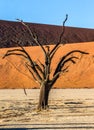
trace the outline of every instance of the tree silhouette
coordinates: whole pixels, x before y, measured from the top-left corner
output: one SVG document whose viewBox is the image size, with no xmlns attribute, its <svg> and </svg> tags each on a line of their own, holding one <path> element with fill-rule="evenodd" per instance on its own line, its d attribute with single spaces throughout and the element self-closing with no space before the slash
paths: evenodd
<svg viewBox="0 0 94 130">
<path fill-rule="evenodd" d="M 49 93 L 55 83 L 58 79 L 60 77 L 61 73 L 63 73 L 67 72 L 69 67 L 68 62 L 72 62 L 70 63 L 75 64 L 76 62 L 79 58 L 74 55 L 76 53 L 84 54 L 88 54 L 89 53 L 79 50 L 73 50 L 69 52 L 63 56 L 62 57 L 58 63 L 53 74 L 52 78 L 50 77 L 51 73 L 51 67 L 52 59 L 54 58 L 55 54 L 60 46 L 62 39 L 63 36 L 65 31 L 65 24 L 68 18 L 68 15 L 66 15 L 66 17 L 64 21 L 63 22 L 62 31 L 59 37 L 59 39 L 57 43 L 53 48 L 51 51 L 50 46 L 46 46 L 46 48 L 42 45 L 38 39 L 38 37 L 36 33 L 32 32 L 28 25 L 18 19 L 28 31 L 28 32 L 31 36 L 31 37 L 36 44 L 36 45 L 40 46 L 42 52 L 43 52 L 44 56 L 44 60 L 45 62 L 43 63 L 39 60 L 38 59 L 38 63 L 33 60 L 23 46 L 21 46 L 18 42 L 20 49 L 16 49 L 8 50 L 4 56 L 3 58 L 13 55 L 20 56 L 24 57 L 26 59 L 26 63 L 25 64 L 27 68 L 32 75 L 34 79 L 34 80 L 38 82 L 40 86 L 40 91 L 39 102 L 37 108 L 38 110 L 45 109 L 48 107 L 48 103 Z"/>
</svg>

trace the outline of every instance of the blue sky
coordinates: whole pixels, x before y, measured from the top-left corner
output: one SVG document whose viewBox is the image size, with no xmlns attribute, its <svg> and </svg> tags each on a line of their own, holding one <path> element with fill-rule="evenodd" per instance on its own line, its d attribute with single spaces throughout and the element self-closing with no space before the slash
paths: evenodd
<svg viewBox="0 0 94 130">
<path fill-rule="evenodd" d="M 94 0 L 0 0 L 0 20 L 3 20 L 16 21 L 16 17 L 17 18 L 21 19 L 26 22 L 40 23 L 47 24 L 58 25 L 62 25 L 63 20 L 65 19 L 65 15 L 68 14 L 69 16 L 68 20 L 66 24 L 66 26 L 82 27 L 85 28 L 93 28 L 94 30 Z"/>
</svg>

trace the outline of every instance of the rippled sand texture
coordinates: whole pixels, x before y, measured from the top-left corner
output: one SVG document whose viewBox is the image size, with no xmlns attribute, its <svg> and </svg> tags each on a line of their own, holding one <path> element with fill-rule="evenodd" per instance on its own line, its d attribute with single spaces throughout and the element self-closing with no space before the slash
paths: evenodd
<svg viewBox="0 0 94 130">
<path fill-rule="evenodd" d="M 88 129 L 93 130 L 94 128 L 94 89 L 55 89 L 51 90 L 50 96 L 49 99 L 49 110 L 45 110 L 41 112 L 36 111 L 36 109 L 38 101 L 39 93 L 39 89 L 34 89 L 26 90 L 27 92 L 27 96 L 25 96 L 23 89 L 4 89 L 6 90 L 1 89 L 0 92 L 0 128 L 14 128 L 12 127 L 19 128 L 38 128 L 42 129 L 43 128 L 47 128 L 47 129 L 51 128 L 55 129 L 55 128 L 59 129 L 60 128 L 68 130 L 69 129 L 74 130 L 79 129 L 84 130 Z"/>
</svg>

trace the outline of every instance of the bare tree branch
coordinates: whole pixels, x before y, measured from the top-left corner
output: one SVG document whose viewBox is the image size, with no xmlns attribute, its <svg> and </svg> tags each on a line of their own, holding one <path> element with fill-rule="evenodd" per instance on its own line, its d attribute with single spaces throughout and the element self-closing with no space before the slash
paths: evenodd
<svg viewBox="0 0 94 130">
<path fill-rule="evenodd" d="M 36 78 L 31 70 L 32 67 L 30 65 L 29 66 L 27 62 L 26 65 L 26 66 L 31 74 L 32 74 L 33 77 L 36 82 L 39 82 L 40 85 L 39 79 L 38 81 L 37 78 Z"/>
<path fill-rule="evenodd" d="M 69 65 L 67 66 L 63 69 L 62 70 L 63 73 L 68 72 Z"/>
<path fill-rule="evenodd" d="M 29 62 L 29 61 L 33 69 L 33 71 L 36 75 L 40 83 L 42 79 L 39 73 L 38 72 L 34 64 L 34 61 L 33 61 L 25 49 L 21 45 L 18 44 L 21 47 L 21 49 L 13 49 L 13 50 L 9 50 L 6 53 L 3 58 L 4 58 L 10 55 L 18 55 L 18 56 L 22 56 L 25 57 L 26 59 L 28 59 Z M 21 54 L 17 53 L 17 50 L 18 52 L 22 52 Z M 16 54 L 15 51 L 16 51 Z M 12 53 L 13 52 L 13 53 Z M 23 54 L 22 54 L 23 53 Z"/>
<path fill-rule="evenodd" d="M 29 58 L 25 55 L 23 55 L 25 54 L 22 49 L 11 49 L 13 50 L 8 50 L 4 56 L 2 57 L 4 58 L 9 55 L 13 55 L 12 54 L 14 55 L 18 55 L 17 54 L 22 56 L 26 58 Z M 22 54 L 20 53 L 20 54 L 16 52 L 20 52 L 24 53 Z"/>
<path fill-rule="evenodd" d="M 63 36 L 65 32 L 65 24 L 68 18 L 68 15 L 66 15 L 66 17 L 64 21 L 63 22 L 63 27 L 62 28 L 63 30 L 59 37 L 59 41 L 58 42 L 55 46 L 50 53 L 50 55 L 54 52 L 61 42 Z"/>
<path fill-rule="evenodd" d="M 27 97 L 27 94 L 25 89 L 24 87 L 24 92 Z"/>
<path fill-rule="evenodd" d="M 10 55 L 16 55 L 21 56 L 25 58 L 27 58 L 25 55 L 16 53 L 9 53 L 8 55 L 8 53 L 2 58 L 4 58 Z"/>
<path fill-rule="evenodd" d="M 71 51 L 62 57 L 55 70 L 54 74 L 55 74 L 59 71 L 61 70 L 63 64 L 67 63 L 65 62 L 71 60 L 72 62 L 76 62 L 72 60 L 72 58 L 76 58 L 77 60 L 77 57 L 71 57 L 70 59 L 66 60 L 68 56 L 69 56 L 74 53 L 78 52 L 82 54 L 89 54 L 89 53 L 82 51 L 78 50 L 75 50 Z"/>
<path fill-rule="evenodd" d="M 41 62 L 38 58 L 38 61 L 42 67 L 44 71 L 45 67 L 43 63 L 41 63 Z"/>
<path fill-rule="evenodd" d="M 29 26 L 25 24 L 22 20 L 18 19 L 17 20 L 23 24 L 21 25 L 24 25 L 26 27 L 34 41 L 38 46 L 40 46 L 45 55 L 46 55 L 46 52 L 44 48 L 41 44 L 38 39 L 38 36 L 34 33 L 33 33 L 29 27 L 27 27 Z"/>
<path fill-rule="evenodd" d="M 58 50 L 60 46 L 59 46 L 54 50 L 56 51 L 52 51 L 54 52 L 50 55 L 51 61 L 53 59 L 54 55 L 55 55 L 57 50 Z"/>
<path fill-rule="evenodd" d="M 38 64 L 39 63 L 35 63 L 35 66 L 38 71 L 39 71 L 43 78 L 44 80 L 44 73 L 42 69 Z"/>
<path fill-rule="evenodd" d="M 58 79 L 61 72 L 59 72 L 55 74 L 50 82 L 50 88 L 48 89 L 52 89 L 51 88 L 57 80 Z"/>
</svg>

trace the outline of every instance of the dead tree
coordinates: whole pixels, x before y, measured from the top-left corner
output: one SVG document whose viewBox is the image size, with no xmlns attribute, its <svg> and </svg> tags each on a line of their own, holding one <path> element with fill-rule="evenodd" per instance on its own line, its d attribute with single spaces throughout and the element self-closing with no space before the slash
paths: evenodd
<svg viewBox="0 0 94 130">
<path fill-rule="evenodd" d="M 78 53 L 83 54 L 87 54 L 89 53 L 79 50 L 73 50 L 67 53 L 66 55 L 62 56 L 62 57 L 57 65 L 57 66 L 53 74 L 53 75 L 52 79 L 50 76 L 51 72 L 51 66 L 52 60 L 59 47 L 60 47 L 61 41 L 65 31 L 65 24 L 67 20 L 68 16 L 67 14 L 66 17 L 64 21 L 63 20 L 63 25 L 61 35 L 60 33 L 59 39 L 57 43 L 53 48 L 52 51 L 49 46 L 46 46 L 46 48 L 39 42 L 37 34 L 32 32 L 32 31 L 27 24 L 26 24 L 22 21 L 20 21 L 26 29 L 27 29 L 35 43 L 36 43 L 36 45 L 40 46 L 41 49 L 44 55 L 44 61 L 46 62 L 42 63 L 40 60 L 38 63 L 33 60 L 25 49 L 24 47 L 19 44 L 20 48 L 21 49 L 16 49 L 8 50 L 4 56 L 3 58 L 4 58 L 11 55 L 21 56 L 25 58 L 25 59 L 29 61 L 25 64 L 27 68 L 32 75 L 34 79 L 34 80 L 38 82 L 40 86 L 40 93 L 38 107 L 36 108 L 40 109 L 38 110 L 45 109 L 48 107 L 48 103 L 49 93 L 55 83 L 58 79 L 60 77 L 61 73 L 64 73 L 69 70 L 68 69 L 69 67 L 67 63 L 70 62 L 74 64 L 76 63 L 76 60 L 80 59 L 74 55 L 73 57 L 73 54 Z"/>
</svg>

